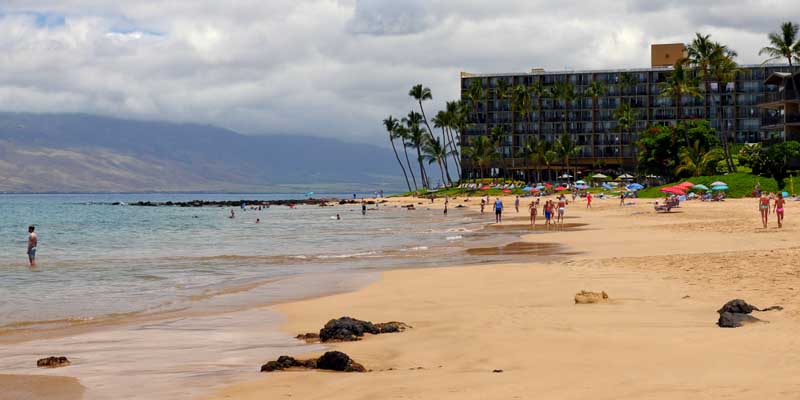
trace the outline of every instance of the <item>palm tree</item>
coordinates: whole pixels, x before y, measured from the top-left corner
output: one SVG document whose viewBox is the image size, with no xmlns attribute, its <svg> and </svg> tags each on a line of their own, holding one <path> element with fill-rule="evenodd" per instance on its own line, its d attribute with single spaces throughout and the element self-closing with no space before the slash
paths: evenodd
<svg viewBox="0 0 800 400">
<path fill-rule="evenodd" d="M 539 168 L 542 162 L 545 162 L 547 157 L 547 153 L 552 151 L 553 144 L 543 139 L 540 139 L 536 148 L 535 149 L 535 160 Z M 541 169 L 537 168 L 538 176 L 537 181 L 540 182 L 542 181 L 541 173 Z M 552 158 L 550 162 L 555 161 L 555 158 Z M 548 162 L 548 170 L 550 164 Z"/>
<path fill-rule="evenodd" d="M 621 100 L 620 103 L 622 103 L 622 97 L 626 95 L 627 89 L 635 88 L 639 82 L 638 78 L 634 74 L 626 72 L 621 72 L 619 78 L 620 96 Z M 630 98 L 629 101 L 630 104 Z"/>
<path fill-rule="evenodd" d="M 517 135 L 514 134 L 517 126 L 515 116 L 518 113 L 522 121 L 526 121 L 530 111 L 530 96 L 528 95 L 528 91 L 525 85 L 520 84 L 515 86 L 511 89 L 512 128 L 512 146 L 515 150 L 523 150 Z"/>
<path fill-rule="evenodd" d="M 703 97 L 704 101 L 704 114 L 705 118 L 710 120 L 710 86 L 711 78 L 709 69 L 714 55 L 716 44 L 710 40 L 710 35 L 702 35 L 697 32 L 695 37 L 687 49 L 688 58 L 684 60 L 684 63 L 696 70 L 700 79 L 703 81 L 704 93 Z"/>
<path fill-rule="evenodd" d="M 410 134 L 408 129 L 404 125 L 400 124 L 395 128 L 395 134 L 401 141 L 405 156 L 406 164 L 408 171 L 411 175 L 414 186 L 414 191 L 418 190 L 418 186 L 416 180 L 413 169 L 411 166 L 407 148 L 412 147 L 409 143 Z M 405 119 L 403 119 L 403 123 L 405 123 Z"/>
<path fill-rule="evenodd" d="M 468 145 L 463 148 L 464 156 L 472 161 L 479 168 L 480 178 L 484 179 L 484 170 L 492 161 L 497 159 L 498 157 L 494 144 L 490 138 L 483 135 L 472 139 Z"/>
<path fill-rule="evenodd" d="M 596 159 L 596 147 L 595 140 L 597 129 L 597 122 L 598 98 L 605 95 L 607 92 L 607 88 L 605 82 L 593 80 L 583 94 L 592 98 L 592 157 Z"/>
<path fill-rule="evenodd" d="M 700 176 L 707 172 L 710 173 L 715 173 L 711 167 L 715 166 L 723 156 L 718 148 L 707 151 L 701 147 L 699 139 L 691 146 L 687 146 L 682 148 L 679 154 L 679 166 L 675 169 L 675 174 L 679 175 L 683 173 L 687 173 L 693 176 Z"/>
<path fill-rule="evenodd" d="M 715 43 L 715 47 L 709 67 L 709 73 L 718 84 L 719 88 L 720 103 L 717 109 L 717 119 L 719 121 L 724 154 L 727 168 L 729 172 L 735 172 L 736 168 L 733 161 L 730 149 L 727 125 L 724 114 L 725 101 L 726 97 L 725 93 L 728 83 L 736 81 L 734 80 L 739 68 L 735 60 L 737 53 L 718 43 Z"/>
<path fill-rule="evenodd" d="M 427 128 L 429 134 L 433 136 L 433 131 L 432 131 L 425 114 L 422 102 L 428 100 L 432 100 L 432 94 L 429 88 L 425 87 L 421 84 L 417 84 L 411 88 L 408 95 L 417 100 L 422 114 L 422 119 Z"/>
<path fill-rule="evenodd" d="M 420 126 L 422 118 L 421 114 L 411 111 L 403 121 L 404 121 L 408 130 L 408 141 L 407 146 L 415 148 L 417 152 L 417 159 L 423 188 L 430 188 L 428 176 L 423 164 L 422 152 L 422 148 L 428 136 Z"/>
<path fill-rule="evenodd" d="M 536 111 L 538 124 L 537 129 L 537 133 L 541 134 L 542 122 L 543 120 L 541 112 L 541 108 L 542 104 L 541 100 L 549 96 L 550 91 L 546 88 L 538 81 L 531 83 L 528 89 L 529 94 L 536 97 Z M 531 112 L 531 117 L 533 114 Z"/>
<path fill-rule="evenodd" d="M 564 163 L 566 167 L 567 173 L 572 172 L 570 169 L 570 159 L 576 157 L 580 151 L 580 147 L 576 144 L 571 135 L 564 133 L 556 143 L 555 150 L 558 156 Z"/>
<path fill-rule="evenodd" d="M 551 89 L 551 96 L 556 99 L 564 103 L 563 118 L 563 133 L 568 134 L 568 112 L 570 104 L 577 100 L 578 96 L 573 85 L 571 83 L 557 82 Z"/>
<path fill-rule="evenodd" d="M 439 168 L 443 184 L 447 183 L 452 184 L 452 180 L 450 176 L 447 164 L 447 159 L 450 154 L 440 139 L 436 137 L 429 136 L 423 145 L 423 158 L 428 161 L 429 164 L 437 163 Z"/>
<path fill-rule="evenodd" d="M 526 142 L 522 145 L 522 154 L 525 162 L 526 178 L 526 184 L 531 182 L 531 177 L 530 173 L 529 162 L 533 162 L 537 168 L 540 162 L 538 155 L 537 149 L 539 146 L 539 140 L 535 137 L 531 137 L 533 136 L 527 138 Z"/>
<path fill-rule="evenodd" d="M 699 91 L 697 79 L 692 77 L 684 67 L 682 63 L 676 63 L 672 71 L 668 76 L 666 81 L 659 84 L 660 92 L 660 96 L 671 98 L 675 104 L 676 110 L 676 119 L 679 124 L 682 119 L 681 110 L 681 101 L 684 96 L 699 97 L 701 96 Z M 690 145 L 688 139 L 688 133 L 685 136 L 687 146 Z"/>
<path fill-rule="evenodd" d="M 480 102 L 486 101 L 486 93 L 480 80 L 478 79 L 473 79 L 471 81 L 465 97 L 468 102 L 469 102 L 473 112 L 475 115 L 476 123 L 482 122 L 478 114 L 478 110 Z M 485 119 L 483 122 L 485 123 Z"/>
<path fill-rule="evenodd" d="M 403 173 L 409 192 L 411 192 L 411 188 L 407 173 L 400 158 L 395 145 L 394 140 L 398 138 L 398 134 L 397 129 L 400 126 L 398 121 L 394 117 L 390 115 L 389 117 L 383 120 L 384 127 L 385 127 L 388 133 L 389 137 L 394 153 Z"/>
<path fill-rule="evenodd" d="M 499 155 L 500 163 L 501 167 L 504 169 L 505 165 L 505 151 L 504 144 L 506 133 L 505 128 L 501 125 L 492 128 L 490 132 L 490 138 L 494 145 Z"/>
<path fill-rule="evenodd" d="M 551 182 L 552 180 L 552 174 L 551 165 L 558 160 L 558 154 L 553 150 L 547 150 L 544 154 L 543 160 L 545 163 L 547 167 L 548 171 L 548 177 Z"/>
<path fill-rule="evenodd" d="M 450 136 L 450 144 L 453 158 L 456 166 L 459 171 L 459 180 L 460 178 L 461 163 L 458 149 L 460 145 L 463 128 L 466 124 L 466 119 L 468 111 L 465 105 L 462 101 L 451 101 L 446 103 L 446 112 L 448 116 L 447 120 L 446 128 L 449 132 Z"/>
<path fill-rule="evenodd" d="M 631 135 L 631 128 L 635 127 L 636 117 L 636 113 L 633 109 L 630 104 L 622 103 L 615 111 L 613 116 L 616 120 L 620 133 L 622 137 L 619 144 L 620 154 L 620 159 L 623 158 L 623 153 L 624 135 L 626 134 Z"/>
<path fill-rule="evenodd" d="M 759 55 L 767 55 L 769 58 L 764 61 L 764 63 L 781 59 L 786 59 L 789 65 L 790 73 L 794 73 L 795 68 L 793 62 L 800 62 L 800 38 L 797 37 L 800 30 L 800 25 L 788 21 L 781 24 L 780 28 L 780 32 L 773 32 L 768 35 L 770 45 L 763 48 L 759 51 Z M 790 79 L 796 96 L 799 94 L 795 79 Z"/>
</svg>

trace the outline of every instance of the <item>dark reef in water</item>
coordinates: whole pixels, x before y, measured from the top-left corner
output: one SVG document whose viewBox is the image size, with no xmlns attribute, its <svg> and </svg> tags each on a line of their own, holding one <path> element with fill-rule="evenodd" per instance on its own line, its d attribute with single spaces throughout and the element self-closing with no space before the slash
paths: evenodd
<svg viewBox="0 0 800 400">
<path fill-rule="evenodd" d="M 154 201 L 143 201 L 128 203 L 115 202 L 111 205 L 123 205 L 153 207 L 239 207 L 244 203 L 249 207 L 289 206 L 300 205 L 317 205 L 323 207 L 337 204 L 341 205 L 350 204 L 360 204 L 361 200 L 348 200 L 328 199 L 308 198 L 306 199 L 272 200 L 217 200 L 213 201 L 205 200 L 153 202 Z M 371 205 L 377 204 L 374 200 L 370 200 L 365 203 Z"/>
</svg>

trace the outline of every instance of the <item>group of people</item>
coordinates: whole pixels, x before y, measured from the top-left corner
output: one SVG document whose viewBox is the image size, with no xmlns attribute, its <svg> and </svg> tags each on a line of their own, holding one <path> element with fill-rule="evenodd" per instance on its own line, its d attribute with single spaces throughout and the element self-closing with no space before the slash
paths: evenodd
<svg viewBox="0 0 800 400">
<path fill-rule="evenodd" d="M 561 194 L 555 201 L 551 200 L 546 200 L 542 207 L 542 211 L 545 219 L 545 229 L 551 229 L 551 225 L 557 227 L 563 227 L 565 216 L 566 208 L 569 203 L 565 195 Z M 538 208 L 540 201 L 538 198 L 530 203 L 529 208 L 531 224 L 534 229 L 538 212 Z"/>
<path fill-rule="evenodd" d="M 760 192 L 759 203 L 759 209 L 761 216 L 762 223 L 764 228 L 767 228 L 768 222 L 768 217 L 770 213 L 775 212 L 776 215 L 778 228 L 782 228 L 782 224 L 784 216 L 784 212 L 785 200 L 782 193 L 775 194 L 764 192 Z"/>
</svg>

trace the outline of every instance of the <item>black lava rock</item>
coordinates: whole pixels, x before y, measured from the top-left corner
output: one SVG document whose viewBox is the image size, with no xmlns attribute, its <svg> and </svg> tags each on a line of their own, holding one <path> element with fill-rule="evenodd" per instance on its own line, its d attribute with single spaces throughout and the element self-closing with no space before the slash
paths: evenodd
<svg viewBox="0 0 800 400">
<path fill-rule="evenodd" d="M 348 317 L 340 317 L 342 318 L 330 320 L 320 331 L 319 336 L 321 342 L 334 341 L 356 341 L 366 333 L 377 334 L 381 331 L 375 325 L 368 321 L 364 321 Z"/>
</svg>

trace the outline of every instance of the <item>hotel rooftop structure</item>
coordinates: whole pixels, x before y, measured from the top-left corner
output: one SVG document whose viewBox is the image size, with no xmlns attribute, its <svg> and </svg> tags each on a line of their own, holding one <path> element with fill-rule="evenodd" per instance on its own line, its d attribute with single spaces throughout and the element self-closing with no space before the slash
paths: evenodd
<svg viewBox="0 0 800 400">
<path fill-rule="evenodd" d="M 647 68 L 608 70 L 546 71 L 538 68 L 525 73 L 505 73 L 489 74 L 461 73 L 461 98 L 469 103 L 468 95 L 469 87 L 477 82 L 483 87 L 485 99 L 470 107 L 468 128 L 463 132 L 462 145 L 468 145 L 473 138 L 490 133 L 494 127 L 502 127 L 505 133 L 501 143 L 502 157 L 490 166 L 493 173 L 524 180 L 527 171 L 535 167 L 522 159 L 522 147 L 530 136 L 552 142 L 563 135 L 566 112 L 566 131 L 580 147 L 580 155 L 570 163 L 580 169 L 630 171 L 635 167 L 638 133 L 649 126 L 666 124 L 675 125 L 679 119 L 676 113 L 678 108 L 672 98 L 661 96 L 659 84 L 666 81 L 676 61 L 686 56 L 685 44 L 656 44 L 651 46 L 651 66 Z M 700 92 L 710 100 L 710 115 L 706 116 L 704 97 L 685 96 L 681 99 L 680 120 L 709 119 L 713 128 L 719 133 L 721 124 L 726 124 L 728 136 L 740 143 L 765 141 L 797 134 L 791 124 L 797 115 L 796 101 L 786 100 L 786 95 L 797 97 L 786 85 L 788 65 L 741 65 L 734 81 L 723 86 L 715 82 L 711 83 L 709 92 Z M 509 101 L 498 96 L 498 86 L 540 85 L 548 89 L 558 82 L 573 84 L 578 98 L 568 104 L 553 98 L 531 96 L 531 109 L 526 112 L 512 114 Z M 635 125 L 623 133 L 618 127 L 613 113 L 623 103 L 630 104 L 636 116 Z M 603 81 L 606 86 L 606 93 L 597 98 L 597 105 L 593 104 L 593 98 L 584 94 L 592 81 Z M 463 159 L 464 177 L 477 177 L 477 168 L 467 159 Z M 633 83 L 621 84 L 624 74 Z M 722 121 L 717 117 L 721 107 Z"/>
</svg>

